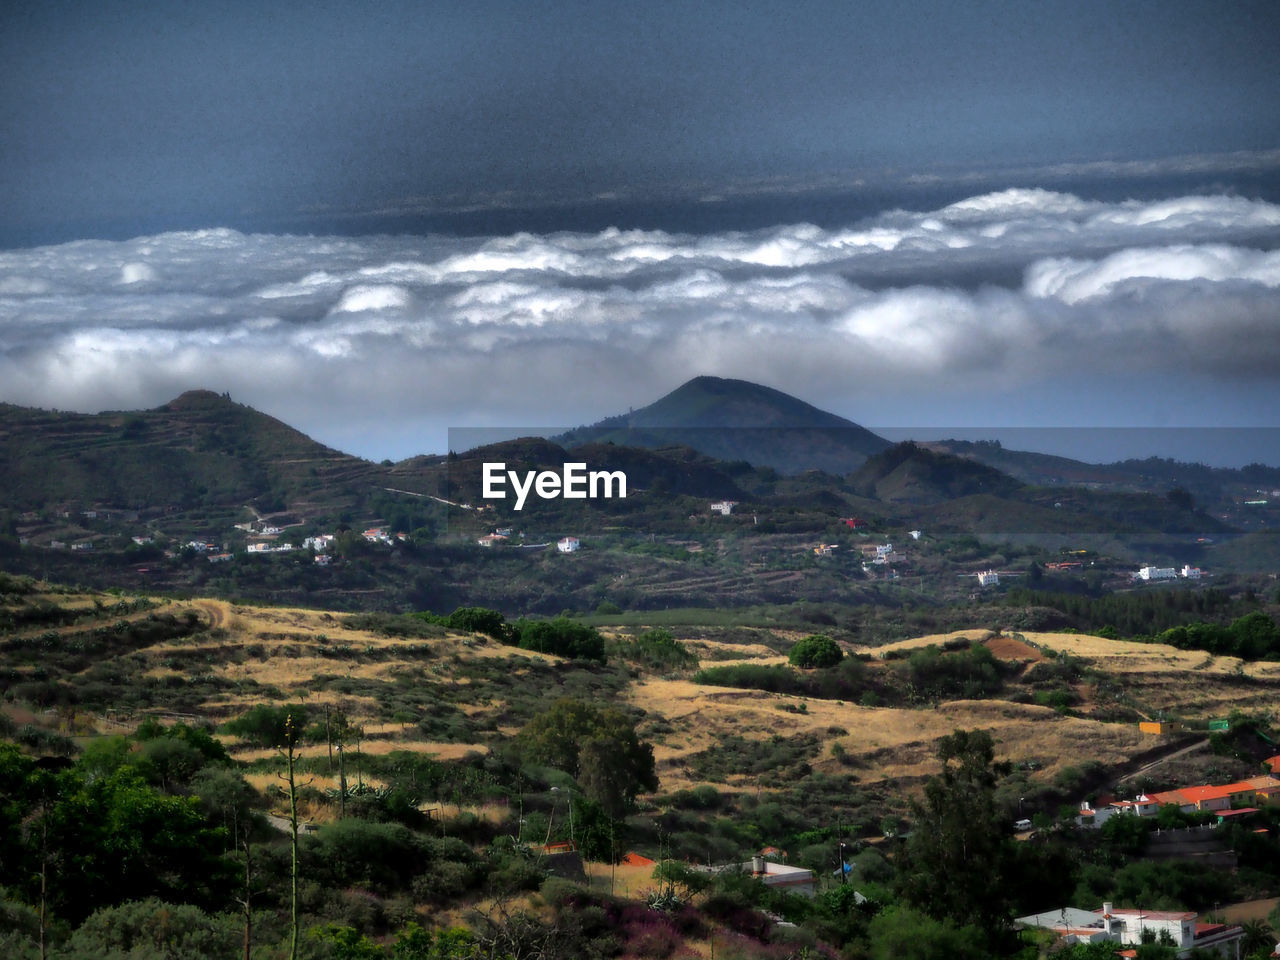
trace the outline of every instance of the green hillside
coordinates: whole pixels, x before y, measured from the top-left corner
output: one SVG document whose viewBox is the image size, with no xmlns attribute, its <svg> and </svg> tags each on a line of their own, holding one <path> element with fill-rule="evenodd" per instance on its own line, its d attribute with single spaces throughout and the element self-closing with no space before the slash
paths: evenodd
<svg viewBox="0 0 1280 960">
<path fill-rule="evenodd" d="M 210 391 L 191 391 L 154 410 L 86 415 L 0 405 L 0 486 L 11 509 L 32 510 L 60 503 L 134 510 L 251 504 L 266 513 L 304 502 L 345 503 L 382 468 L 324 446 L 278 420 Z"/>
</svg>

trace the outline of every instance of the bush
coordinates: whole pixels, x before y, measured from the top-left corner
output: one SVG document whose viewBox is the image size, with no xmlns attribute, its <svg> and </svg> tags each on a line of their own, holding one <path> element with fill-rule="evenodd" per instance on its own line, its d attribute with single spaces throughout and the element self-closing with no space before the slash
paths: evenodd
<svg viewBox="0 0 1280 960">
<path fill-rule="evenodd" d="M 226 724 L 225 730 L 260 747 L 280 747 L 285 745 L 287 740 L 286 721 L 292 717 L 294 738 L 298 738 L 307 725 L 308 711 L 304 705 L 298 704 L 278 706 L 259 704 L 244 714 Z"/>
<path fill-rule="evenodd" d="M 212 916 L 191 905 L 168 903 L 152 898 L 98 910 L 87 919 L 72 936 L 61 956 L 71 960 L 100 960 L 105 957 L 155 958 L 180 957 L 198 960 L 234 956 L 242 934 L 235 919 L 227 916 Z"/>
<path fill-rule="evenodd" d="M 602 663 L 606 660 L 603 636 L 594 628 L 580 623 L 563 616 L 550 620 L 532 621 L 521 618 L 514 626 L 512 633 L 517 645 L 524 649 L 578 659 L 594 660 Z"/>
<path fill-rule="evenodd" d="M 843 659 L 843 651 L 830 637 L 822 634 L 815 634 L 798 641 L 789 652 L 788 659 L 792 665 L 803 668 L 823 668 L 835 666 Z"/>
<path fill-rule="evenodd" d="M 447 617 L 442 620 L 443 624 L 451 629 L 487 635 L 501 642 L 509 638 L 510 630 L 503 615 L 497 611 L 481 607 L 461 607 L 456 609 Z"/>
<path fill-rule="evenodd" d="M 624 641 L 617 646 L 618 655 L 630 661 L 639 663 L 656 670 L 673 670 L 697 667 L 698 659 L 667 630 L 659 628 L 646 631 L 634 640 Z"/>
</svg>

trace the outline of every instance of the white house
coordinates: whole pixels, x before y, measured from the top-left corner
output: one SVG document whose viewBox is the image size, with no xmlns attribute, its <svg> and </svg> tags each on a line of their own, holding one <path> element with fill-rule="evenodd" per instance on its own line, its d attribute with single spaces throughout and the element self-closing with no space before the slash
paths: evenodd
<svg viewBox="0 0 1280 960">
<path fill-rule="evenodd" d="M 1193 951 L 1201 951 L 1236 960 L 1240 957 L 1240 942 L 1245 934 L 1242 928 L 1218 923 L 1199 923 L 1197 913 L 1178 911 L 1150 911 L 1138 908 L 1116 908 L 1109 901 L 1097 910 L 1084 910 L 1068 907 L 1019 918 L 1015 921 L 1017 925 L 1053 930 L 1068 944 L 1109 941 L 1129 945 L 1142 944 L 1144 936 L 1171 939 L 1179 957 L 1189 957 Z"/>
<path fill-rule="evenodd" d="M 1157 567 L 1149 565 L 1140 568 L 1135 577 L 1144 581 L 1171 579 L 1177 577 L 1177 571 L 1171 567 Z"/>
<path fill-rule="evenodd" d="M 718 513 L 724 516 L 728 516 L 732 514 L 733 507 L 737 505 L 737 501 L 728 501 L 723 501 L 712 503 L 709 508 L 712 512 Z"/>
<path fill-rule="evenodd" d="M 580 546 L 580 542 L 576 537 L 567 536 L 557 541 L 557 549 L 562 553 L 569 553 L 576 552 Z"/>
<path fill-rule="evenodd" d="M 1181 571 L 1181 577 L 1188 579 L 1200 579 L 1202 575 L 1202 571 L 1199 567 L 1195 567 L 1188 565 L 1184 565 Z"/>
<path fill-rule="evenodd" d="M 483 547 L 490 548 L 497 544 L 504 542 L 508 538 L 499 534 L 489 534 L 482 537 L 478 538 L 477 543 Z"/>
<path fill-rule="evenodd" d="M 759 880 L 767 886 L 788 893 L 813 898 L 816 893 L 816 878 L 813 871 L 805 868 L 796 867 L 767 860 L 764 856 L 757 855 L 749 861 L 718 866 L 695 866 L 694 869 L 711 874 L 730 873 L 746 873 Z"/>
<path fill-rule="evenodd" d="M 979 572 L 977 575 L 979 585 L 983 587 L 999 585 L 999 573 L 993 570 Z"/>
</svg>

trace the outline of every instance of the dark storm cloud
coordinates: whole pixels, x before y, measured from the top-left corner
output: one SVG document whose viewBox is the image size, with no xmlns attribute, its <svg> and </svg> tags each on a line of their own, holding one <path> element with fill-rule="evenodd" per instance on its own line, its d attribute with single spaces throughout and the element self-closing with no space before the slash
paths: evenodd
<svg viewBox="0 0 1280 960">
<path fill-rule="evenodd" d="M 603 198 L 670 196 L 714 198 L 850 187 L 862 179 L 989 177 L 992 170 L 1051 170 L 1055 176 L 1133 176 L 1153 158 L 1274 151 L 1280 141 L 1280 74 L 1273 67 L 1280 8 L 1269 2 L 1061 3 L 799 0 L 786 4 L 707 2 L 604 4 L 563 0 L 477 0 L 467 3 L 210 0 L 192 5 L 148 0 L 6 4 L 0 25 L 0 200 L 6 237 L 126 235 L 140 224 L 188 227 L 290 223 L 304 230 L 325 211 L 346 215 L 526 208 Z M 1046 181 L 1010 175 L 998 185 Z"/>
<path fill-rule="evenodd" d="M 0 381 L 6 402 L 80 410 L 153 406 L 195 386 L 223 390 L 337 445 L 373 457 L 441 450 L 447 426 L 494 424 L 575 424 L 648 401 L 689 377 L 706 373 L 764 381 L 869 423 L 902 418 L 980 422 L 991 415 L 980 399 L 1018 397 L 1020 412 L 1035 413 L 1034 398 L 1072 393 L 1077 413 L 1103 423 L 1148 421 L 1153 412 L 1194 408 L 1276 394 L 1280 358 L 1280 206 L 1230 197 L 1189 197 L 1107 204 L 1042 190 L 1009 190 L 975 197 L 931 212 L 892 211 L 837 231 L 800 224 L 744 233 L 685 235 L 656 231 L 524 234 L 485 238 L 323 238 L 240 234 L 229 229 L 170 233 L 121 242 L 89 241 L 0 253 Z M 1017 283 L 963 288 L 929 282 L 960 263 L 1017 268 Z M 915 281 L 878 286 L 848 277 L 899 276 L 906 270 Z M 1187 402 L 1192 383 L 1211 391 Z M 1269 235 L 1268 247 L 1241 240 Z"/>
</svg>

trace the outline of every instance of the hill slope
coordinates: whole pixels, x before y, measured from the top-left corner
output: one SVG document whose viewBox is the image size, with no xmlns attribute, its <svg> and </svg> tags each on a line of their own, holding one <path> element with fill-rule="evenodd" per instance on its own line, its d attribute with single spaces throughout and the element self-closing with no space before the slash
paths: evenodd
<svg viewBox="0 0 1280 960">
<path fill-rule="evenodd" d="M 12 508 L 25 510 L 60 502 L 100 505 L 126 509 L 210 506 L 253 502 L 266 513 L 300 501 L 337 497 L 355 481 L 367 480 L 382 468 L 324 446 L 278 420 L 217 393 L 191 391 L 153 410 L 85 415 L 0 405 L 0 486 Z"/>
</svg>

